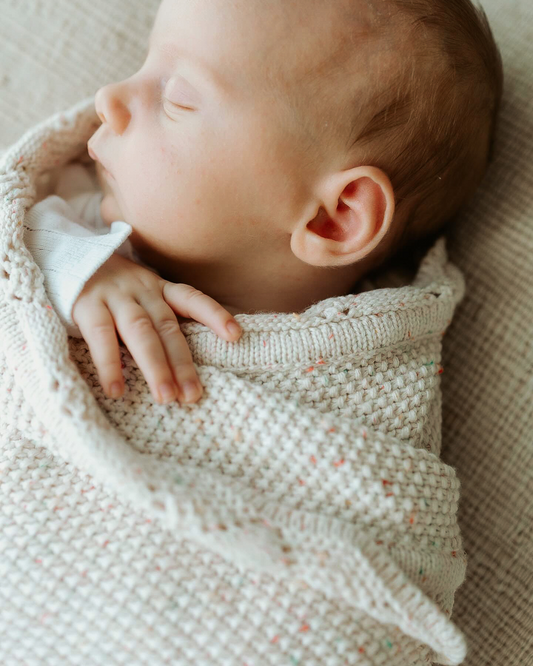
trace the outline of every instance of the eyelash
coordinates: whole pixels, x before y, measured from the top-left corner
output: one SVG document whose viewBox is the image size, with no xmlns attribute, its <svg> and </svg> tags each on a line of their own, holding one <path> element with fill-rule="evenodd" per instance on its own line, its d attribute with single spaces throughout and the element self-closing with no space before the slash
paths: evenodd
<svg viewBox="0 0 533 666">
<path fill-rule="evenodd" d="M 163 95 L 162 98 L 163 102 L 166 102 L 176 108 L 183 110 L 193 111 L 194 110 L 192 107 L 188 107 L 184 105 L 181 105 L 171 101 Z"/>
</svg>

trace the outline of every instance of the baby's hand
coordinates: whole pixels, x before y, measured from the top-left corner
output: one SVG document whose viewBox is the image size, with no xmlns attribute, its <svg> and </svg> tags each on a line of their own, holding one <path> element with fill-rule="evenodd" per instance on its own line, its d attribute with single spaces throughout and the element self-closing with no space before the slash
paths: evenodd
<svg viewBox="0 0 533 666">
<path fill-rule="evenodd" d="M 236 341 L 243 333 L 233 316 L 212 298 L 188 285 L 168 282 L 153 272 L 115 253 L 98 270 L 85 285 L 72 310 L 72 318 L 88 345 L 103 388 L 109 397 L 116 398 L 123 394 L 123 378 L 116 329 L 145 376 L 155 399 L 164 404 L 176 399 L 176 384 L 180 402 L 195 402 L 201 397 L 203 389 L 192 360 L 192 355 L 173 310 L 183 317 L 194 319 L 206 325 L 227 341 Z M 236 326 L 235 332 L 227 329 L 228 322 Z"/>
</svg>

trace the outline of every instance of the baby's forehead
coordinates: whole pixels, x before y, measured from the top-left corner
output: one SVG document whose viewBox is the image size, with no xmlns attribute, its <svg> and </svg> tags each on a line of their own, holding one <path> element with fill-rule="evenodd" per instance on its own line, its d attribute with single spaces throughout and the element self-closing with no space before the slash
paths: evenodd
<svg viewBox="0 0 533 666">
<path fill-rule="evenodd" d="M 353 10 L 360 3 L 329 2 L 321 1 L 311 3 L 315 9 L 314 13 L 298 9 L 299 2 L 292 3 L 292 11 L 285 11 L 282 21 L 270 15 L 265 23 L 256 25 L 260 36 L 249 49 L 247 75 L 260 84 L 276 88 L 289 95 L 307 98 L 323 91 L 349 85 L 353 88 L 371 80 L 378 59 L 382 59 L 386 50 L 383 46 L 383 36 L 376 29 L 370 14 Z M 350 77 L 348 82 L 347 71 Z"/>
<path fill-rule="evenodd" d="M 173 42 L 185 53 L 194 54 L 209 64 L 228 96 L 253 98 L 268 105 L 280 104 L 289 107 L 294 123 L 301 117 L 311 124 L 313 114 L 325 104 L 335 109 L 345 94 L 353 94 L 372 85 L 376 66 L 389 67 L 384 61 L 399 55 L 383 46 L 384 36 L 377 28 L 376 14 L 369 0 L 268 0 L 196 0 L 192 3 L 184 0 L 163 0 L 153 27 L 155 41 Z"/>
<path fill-rule="evenodd" d="M 359 53 L 363 59 L 367 43 L 374 36 L 375 13 L 369 0 L 244 0 L 162 0 L 153 27 L 154 42 L 166 45 L 170 43 L 184 52 L 200 57 L 229 81 L 253 86 L 254 81 L 295 85 L 311 81 L 315 83 L 332 70 L 339 69 L 349 54 Z"/>
<path fill-rule="evenodd" d="M 211 54 L 223 69 L 238 72 L 250 69 L 255 76 L 259 70 L 280 72 L 285 77 L 305 78 L 309 74 L 317 77 L 342 60 L 349 50 L 362 50 L 367 42 L 374 34 L 375 14 L 368 7 L 367 0 L 253 0 L 196 0 L 191 4 L 178 1 L 179 11 L 176 15 L 176 22 L 183 26 L 188 24 L 194 27 L 190 30 L 177 29 L 177 41 L 189 40 L 198 43 L 198 33 L 201 33 L 202 49 Z M 169 6 L 177 0 L 165 0 Z"/>
</svg>

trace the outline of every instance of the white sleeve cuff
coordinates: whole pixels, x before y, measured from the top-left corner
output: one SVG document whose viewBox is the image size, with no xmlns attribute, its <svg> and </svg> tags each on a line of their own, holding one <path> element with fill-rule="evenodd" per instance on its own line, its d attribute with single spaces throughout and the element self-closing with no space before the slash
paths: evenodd
<svg viewBox="0 0 533 666">
<path fill-rule="evenodd" d="M 43 273 L 45 290 L 53 306 L 67 330 L 68 335 L 75 337 L 83 337 L 72 319 L 71 315 L 74 304 L 85 284 L 113 253 L 126 242 L 127 246 L 119 253 L 125 256 L 131 256 L 131 244 L 126 240 L 132 231 L 132 227 L 124 221 L 116 221 L 112 223 L 109 233 L 99 235 L 71 218 L 79 219 L 67 202 L 55 195 L 51 195 L 31 208 L 27 213 L 24 222 L 24 243 Z"/>
</svg>

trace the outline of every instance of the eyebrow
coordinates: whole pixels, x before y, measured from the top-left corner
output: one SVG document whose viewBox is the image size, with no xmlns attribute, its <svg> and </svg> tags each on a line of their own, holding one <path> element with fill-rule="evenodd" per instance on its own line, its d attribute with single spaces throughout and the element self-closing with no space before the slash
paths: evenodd
<svg viewBox="0 0 533 666">
<path fill-rule="evenodd" d="M 221 75 L 202 59 L 194 58 L 184 52 L 182 48 L 171 42 L 166 42 L 158 47 L 162 53 L 172 59 L 179 57 L 190 64 L 201 73 L 202 77 L 210 81 L 213 86 L 221 88 L 225 88 L 225 81 Z M 148 45 L 150 49 L 153 47 L 154 29 L 149 34 Z"/>
</svg>

